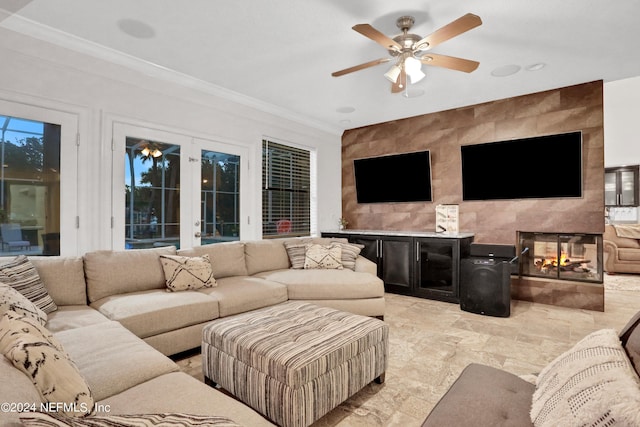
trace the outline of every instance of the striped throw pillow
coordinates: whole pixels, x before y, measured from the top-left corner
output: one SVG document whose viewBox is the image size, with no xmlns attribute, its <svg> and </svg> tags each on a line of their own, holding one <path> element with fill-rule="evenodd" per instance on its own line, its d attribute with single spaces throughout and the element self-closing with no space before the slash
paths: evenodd
<svg viewBox="0 0 640 427">
<path fill-rule="evenodd" d="M 334 243 L 340 245 L 342 250 L 341 261 L 344 268 L 347 268 L 355 271 L 355 267 L 356 259 L 364 247 L 364 245 L 348 243 Z"/>
<path fill-rule="evenodd" d="M 23 425 L 29 427 L 42 427 L 63 426 L 78 427 L 113 427 L 115 426 L 124 427 L 158 426 L 167 427 L 206 426 L 219 427 L 241 427 L 237 423 L 225 417 L 217 416 L 209 416 L 165 413 L 138 415 L 121 415 L 91 416 L 81 419 L 66 417 L 60 414 L 52 413 L 33 412 L 21 414 L 20 419 Z"/>
<path fill-rule="evenodd" d="M 3 264 L 0 264 L 0 282 L 11 286 L 32 302 L 39 308 L 46 313 L 50 313 L 57 310 L 57 306 L 49 294 L 46 288 L 41 280 L 35 267 L 27 257 L 23 255 L 19 255 L 14 259 Z"/>
</svg>

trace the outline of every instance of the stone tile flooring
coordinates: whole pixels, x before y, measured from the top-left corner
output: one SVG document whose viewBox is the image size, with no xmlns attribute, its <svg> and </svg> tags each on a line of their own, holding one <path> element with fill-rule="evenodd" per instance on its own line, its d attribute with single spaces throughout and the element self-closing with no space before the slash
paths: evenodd
<svg viewBox="0 0 640 427">
<path fill-rule="evenodd" d="M 640 276 L 626 275 L 605 276 L 605 312 L 599 312 L 559 307 L 513 300 L 510 318 L 488 317 L 461 311 L 459 305 L 387 293 L 385 321 L 390 325 L 390 360 L 385 383 L 381 385 L 372 383 L 315 423 L 314 427 L 336 426 L 345 427 L 400 426 L 404 427 L 419 426 L 432 408 L 467 364 L 477 362 L 499 367 L 518 375 L 526 375 L 535 373 L 590 332 L 604 328 L 620 329 L 634 313 L 640 310 Z M 196 354 L 177 361 L 182 369 L 202 381 L 200 354 Z"/>
</svg>

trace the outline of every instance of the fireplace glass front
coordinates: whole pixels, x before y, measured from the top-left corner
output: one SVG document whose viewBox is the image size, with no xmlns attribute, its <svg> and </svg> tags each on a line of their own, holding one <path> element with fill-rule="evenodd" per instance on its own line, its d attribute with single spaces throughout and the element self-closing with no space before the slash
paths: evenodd
<svg viewBox="0 0 640 427">
<path fill-rule="evenodd" d="M 520 275 L 529 276 L 588 282 L 603 283 L 603 264 L 602 235 L 597 234 L 518 232 L 518 240 L 521 253 L 520 260 Z"/>
</svg>

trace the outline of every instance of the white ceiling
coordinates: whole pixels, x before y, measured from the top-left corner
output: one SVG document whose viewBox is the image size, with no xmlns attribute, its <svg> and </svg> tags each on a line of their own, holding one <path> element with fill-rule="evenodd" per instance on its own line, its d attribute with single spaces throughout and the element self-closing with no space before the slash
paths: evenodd
<svg viewBox="0 0 640 427">
<path fill-rule="evenodd" d="M 142 60 L 133 62 L 173 70 L 201 81 L 203 85 L 223 88 L 262 105 L 272 105 L 298 119 L 340 132 L 346 129 L 601 79 L 607 82 L 640 75 L 640 51 L 636 43 L 640 40 L 640 0 L 480 0 L 471 2 L 459 0 L 242 0 L 230 1 L 192 0 L 0 0 L 0 7 L 14 14 L 1 21 L 0 26 L 16 31 L 27 32 L 55 43 L 65 44 L 63 34 L 73 36 L 75 49 L 78 39 L 85 40 L 98 57 L 103 46 L 112 58 L 114 51 Z M 484 22 L 481 26 L 435 47 L 433 52 L 480 61 L 479 69 L 470 74 L 424 65 L 427 78 L 409 87 L 410 91 L 424 90 L 424 96 L 412 98 L 390 93 L 390 85 L 383 75 L 391 64 L 384 64 L 337 78 L 331 76 L 331 72 L 387 56 L 385 49 L 350 28 L 355 24 L 368 23 L 387 35 L 394 36 L 399 32 L 395 25 L 396 18 L 409 13 L 417 22 L 411 32 L 425 36 L 466 13 L 478 14 Z M 523 67 L 517 73 L 504 77 L 493 77 L 491 71 L 508 65 Z M 542 62 L 547 66 L 538 71 L 528 71 L 525 67 Z"/>
</svg>

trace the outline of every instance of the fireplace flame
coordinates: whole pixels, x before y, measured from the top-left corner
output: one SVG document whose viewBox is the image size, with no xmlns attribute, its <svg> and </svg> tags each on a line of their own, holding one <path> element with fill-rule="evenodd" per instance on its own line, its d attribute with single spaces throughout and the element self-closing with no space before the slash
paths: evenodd
<svg viewBox="0 0 640 427">
<path fill-rule="evenodd" d="M 560 258 L 556 257 L 547 258 L 543 258 L 535 262 L 536 267 L 540 270 L 543 271 L 547 270 L 551 268 L 564 267 L 570 264 L 571 262 L 566 253 L 562 252 Z"/>
</svg>

